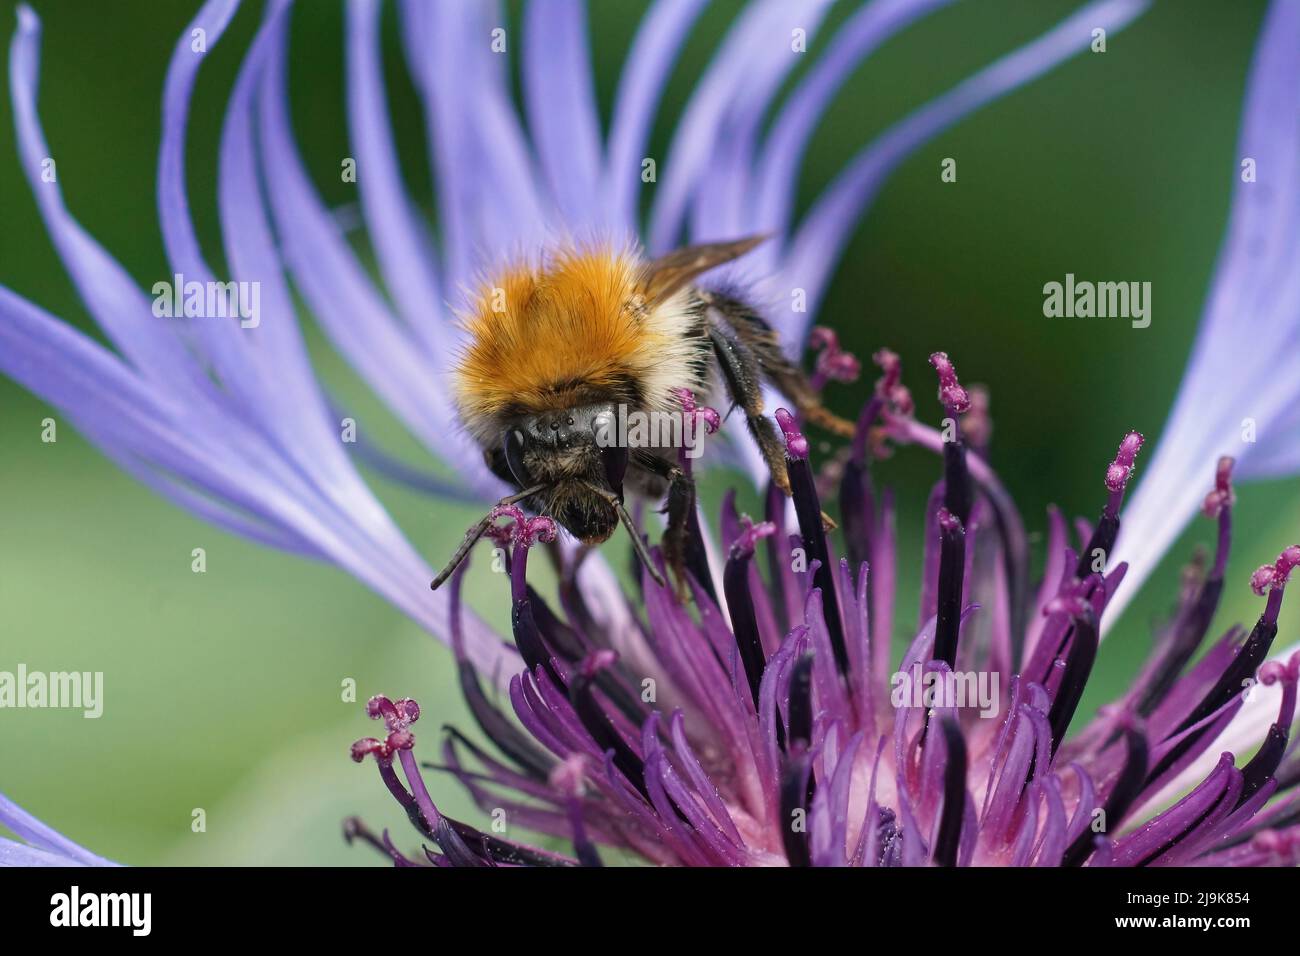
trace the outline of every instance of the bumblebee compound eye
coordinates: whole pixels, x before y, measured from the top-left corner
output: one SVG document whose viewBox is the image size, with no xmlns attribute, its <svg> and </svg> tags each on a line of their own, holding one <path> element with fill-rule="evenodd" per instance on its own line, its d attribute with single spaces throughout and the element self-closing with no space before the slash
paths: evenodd
<svg viewBox="0 0 1300 956">
<path fill-rule="evenodd" d="M 623 483 L 629 460 L 629 453 L 626 447 L 616 447 L 601 448 L 601 455 L 604 468 L 606 481 L 609 487 L 621 500 L 623 496 Z"/>
<path fill-rule="evenodd" d="M 592 417 L 592 430 L 595 441 L 600 453 L 606 482 L 609 488 L 621 499 L 623 495 L 623 482 L 629 462 L 629 452 L 626 446 L 619 442 L 612 410 L 604 410 Z"/>
<path fill-rule="evenodd" d="M 523 460 L 524 433 L 518 429 L 511 429 L 506 433 L 503 444 L 505 457 L 510 471 L 521 488 L 527 488 L 534 483 Z"/>
</svg>

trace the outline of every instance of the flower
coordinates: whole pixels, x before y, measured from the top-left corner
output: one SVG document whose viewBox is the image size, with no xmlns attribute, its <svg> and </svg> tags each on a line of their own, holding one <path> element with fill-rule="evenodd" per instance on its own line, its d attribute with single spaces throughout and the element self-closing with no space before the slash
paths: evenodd
<svg viewBox="0 0 1300 956">
<path fill-rule="evenodd" d="M 527 550 L 551 529 L 518 515 L 509 533 L 517 647 L 507 645 L 452 595 L 429 595 L 430 571 L 359 476 L 301 342 L 291 288 L 299 293 L 331 342 L 411 432 L 456 473 L 413 479 L 442 495 L 482 498 L 499 490 L 456 429 L 442 374 L 456 335 L 437 305 L 491 256 L 586 231 L 638 236 L 656 253 L 687 233 L 694 241 L 768 231 L 776 237 L 749 262 L 759 289 L 805 289 L 810 310 L 777 318 L 783 340 L 800 347 L 849 232 L 891 170 L 930 136 L 1086 47 L 1094 29 L 1119 30 L 1147 7 L 1145 0 L 1098 0 L 898 123 L 860 153 L 797 224 L 792 217 L 795 174 L 813 129 L 839 84 L 866 54 L 945 0 L 878 0 L 853 13 L 768 125 L 767 112 L 794 59 L 753 53 L 788 46 L 792 25 L 813 34 L 826 8 L 814 0 L 757 0 L 739 16 L 682 116 L 644 230 L 636 215 L 647 134 L 666 76 L 701 5 L 697 0 L 661 0 L 638 31 L 603 144 L 590 85 L 581 4 L 562 0 L 528 4 L 522 36 L 526 129 L 512 106 L 507 73 L 486 42 L 498 22 L 492 5 L 401 2 L 407 62 L 426 111 L 440 206 L 436 237 L 410 202 L 397 169 L 379 62 L 378 0 L 351 0 L 347 8 L 348 121 L 359 166 L 358 196 L 383 288 L 367 273 L 305 173 L 290 126 L 285 95 L 288 0 L 271 0 L 231 95 L 220 146 L 219 207 L 232 279 L 258 286 L 264 314 L 247 324 L 190 316 L 159 323 L 145 294 L 76 221 L 40 170 L 48 153 L 36 109 L 39 20 L 21 5 L 9 74 L 23 167 L 68 274 L 113 348 L 106 348 L 0 287 L 0 369 L 58 407 L 108 456 L 165 496 L 220 526 L 277 548 L 336 563 L 454 647 L 472 708 L 510 763 L 479 751 L 486 773 L 452 769 L 474 787 L 505 781 L 548 805 L 519 818 L 573 839 L 576 861 L 595 862 L 597 844 L 623 841 L 651 859 L 700 863 L 755 847 L 772 860 L 823 862 L 847 847 L 855 801 L 867 800 L 852 858 L 901 862 L 1052 859 L 1064 832 L 1063 862 L 1094 850 L 1056 810 L 1071 793 L 1050 768 L 1078 747 L 1075 807 L 1088 807 L 1083 781 L 1110 795 L 1109 818 L 1135 817 L 1125 786 L 1151 802 L 1253 702 L 1210 692 L 1266 655 L 1268 640 L 1230 635 L 1181 678 L 1173 667 L 1196 628 L 1180 624 L 1147 683 L 1064 745 L 1102 616 L 1124 571 L 1082 570 L 1036 605 L 1028 596 L 1020 518 L 983 460 L 912 420 L 895 359 L 882 352 L 886 373 L 839 478 L 849 569 L 875 568 L 849 585 L 818 525 L 817 488 L 796 419 L 783 417 L 809 567 L 797 574 L 779 566 L 769 594 L 750 563 L 759 543 L 785 533 L 783 513 L 756 524 L 725 516 L 732 587 L 753 601 L 752 623 L 724 586 L 713 608 L 697 594 L 699 620 L 658 589 L 643 587 L 654 645 L 599 555 L 560 550 L 568 571 L 563 619 L 527 590 Z M 889 648 L 869 638 L 892 619 L 891 505 L 869 498 L 866 463 L 892 443 L 941 449 L 946 473 L 923 574 L 932 615 L 907 660 L 929 676 L 974 660 L 1000 676 L 1039 662 L 1051 673 L 1014 682 L 1006 733 L 994 742 L 967 728 L 958 712 L 904 720 L 892 760 L 878 746 L 865 790 L 860 782 Z M 1289 778 L 1279 764 L 1294 703 L 1295 661 L 1265 663 L 1258 679 L 1281 693 L 1275 732 L 1247 767 L 1220 766 L 1184 801 L 1139 832 L 1170 838 L 1159 859 L 1290 858 L 1286 811 L 1258 810 Z M 222 284 L 203 255 L 188 211 L 184 156 L 189 100 L 201 61 L 235 15 L 239 0 L 209 0 L 176 45 L 166 83 L 158 171 L 159 218 L 171 271 L 208 287 Z M 386 737 L 359 744 L 444 862 L 572 862 L 443 819 L 422 784 L 412 752 L 417 705 L 375 699 Z M 981 761 L 1003 767 L 987 803 L 999 815 L 1042 806 L 1043 840 L 1019 823 L 1028 851 L 997 844 L 1008 835 L 957 796 Z M 949 361 L 937 358 L 947 404 L 981 445 L 988 440 L 986 395 L 962 391 Z M 1094 534 L 1113 545 L 1136 438 L 1108 472 L 1109 500 Z M 503 717 L 478 685 L 478 674 L 509 675 L 524 732 Z M 742 809 L 772 806 L 806 811 L 803 842 Z M 627 734 L 641 697 L 619 679 L 657 672 L 656 712 Z M 1292 33 L 1293 16 L 1275 13 L 1259 62 L 1274 64 Z M 834 341 L 823 336 L 823 380 L 842 380 L 853 370 Z M 1276 625 L 1286 559 L 1256 582 L 1271 589 L 1264 631 Z M 1277 67 L 1261 68 L 1251 91 L 1295 88 Z M 995 598 L 987 615 L 962 602 L 966 579 Z M 1123 861 L 1144 849 L 1128 836 L 1092 856 Z M 413 478 L 377 448 L 357 451 L 396 477 Z M 752 761 L 719 763 L 718 754 L 748 738 Z M 1057 570 L 1065 576 L 1064 525 L 1053 519 Z M 349 831 L 405 861 L 391 844 L 354 823 Z M 674 831 L 672 840 L 642 838 L 656 816 Z M 729 686 L 750 691 L 712 699 L 701 690 Z M 1191 466 L 1170 473 L 1184 494 Z M 1200 597 L 1178 620 L 1199 621 Z M 1136 774 L 1156 757 L 1160 778 Z M 1225 833 L 1245 844 L 1205 846 Z M 602 815 L 610 802 L 633 821 Z"/>
<path fill-rule="evenodd" d="M 91 853 L 54 830 L 0 793 L 0 826 L 6 827 L 20 838 L 22 843 L 0 837 L 0 866 L 116 866 L 117 864 Z"/>
<path fill-rule="evenodd" d="M 645 607 L 618 636 L 596 623 L 576 582 L 581 553 L 560 557 L 560 612 L 527 584 L 527 555 L 536 537 L 555 533 L 551 519 L 515 516 L 509 550 L 514 640 L 527 666 L 509 682 L 509 703 L 518 725 L 487 698 L 452 623 L 463 691 L 480 729 L 499 749 L 493 755 L 450 728 L 437 769 L 452 773 L 494 819 L 572 840 L 569 857 L 486 833 L 442 815 L 429 797 L 414 750 L 418 704 L 376 696 L 367 711 L 386 723 L 387 737 L 358 740 L 351 753 L 359 763 L 369 756 L 427 844 L 419 861 L 352 819 L 347 834 L 370 842 L 400 865 L 599 865 L 601 843 L 663 865 L 1300 865 L 1300 792 L 1300 757 L 1289 741 L 1300 677 L 1300 652 L 1269 662 L 1287 579 L 1300 560 L 1299 545 L 1256 572 L 1249 583 L 1269 600 L 1251 632 L 1231 627 L 1194 666 L 1223 590 L 1233 503 L 1230 460 L 1221 461 L 1204 507 L 1221 529 L 1213 566 L 1190 568 L 1175 612 L 1130 691 L 1069 735 L 1098 650 L 1100 621 L 1127 568 L 1096 561 L 1115 546 L 1124 492 L 1143 442 L 1138 433 L 1126 434 L 1103 479 L 1108 494 L 1096 525 L 1080 522 L 1076 547 L 1060 514 L 1052 513 L 1044 579 L 1033 596 L 1023 586 L 1024 531 L 994 476 L 957 429 L 942 443 L 943 475 L 930 501 L 919 630 L 895 671 L 888 666 L 895 568 L 892 503 L 871 487 L 868 431 L 908 444 L 917 433 L 895 355 L 881 353 L 882 377 L 838 480 L 844 558 L 826 535 L 807 443 L 793 414 L 778 409 L 799 534 L 784 536 L 783 498 L 769 494 L 766 521 L 736 514 L 729 497 L 719 519 L 728 552 L 721 587 L 692 578 L 695 613 L 645 571 L 628 606 Z M 1255 678 L 1281 690 L 1275 718 L 1256 754 L 1239 767 L 1230 751 L 1174 805 L 1152 814 L 1152 801 L 1171 782 L 1183 789 L 1192 763 L 1212 747 L 1253 691 Z M 939 401 L 951 421 L 971 403 L 947 354 L 935 353 Z M 766 549 L 767 583 L 752 564 L 760 541 Z M 458 607 L 461 573 L 455 575 L 451 602 Z"/>
</svg>

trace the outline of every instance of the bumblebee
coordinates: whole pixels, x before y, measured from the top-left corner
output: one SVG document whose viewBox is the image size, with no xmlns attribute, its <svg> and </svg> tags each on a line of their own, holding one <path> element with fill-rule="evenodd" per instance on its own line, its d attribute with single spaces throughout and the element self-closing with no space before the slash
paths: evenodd
<svg viewBox="0 0 1300 956">
<path fill-rule="evenodd" d="M 542 266 L 515 267 L 482 286 L 460 318 L 468 339 L 453 368 L 453 393 L 461 423 L 483 450 L 487 467 L 517 490 L 497 505 L 517 504 L 551 518 L 581 542 L 594 545 L 608 539 L 620 523 L 628 530 L 638 557 L 658 584 L 665 584 L 624 504 L 626 493 L 666 503 L 667 525 L 661 547 L 680 587 L 684 583 L 685 541 L 694 506 L 694 488 L 673 447 L 634 447 L 599 439 L 619 412 L 682 414 L 681 389 L 687 389 L 706 402 L 719 384 L 731 408 L 740 410 L 777 487 L 790 494 L 783 447 L 772 420 L 764 414 L 762 387 L 766 381 L 791 402 L 805 420 L 850 437 L 854 424 L 827 412 L 803 371 L 784 354 L 775 332 L 742 296 L 699 288 L 694 281 L 707 271 L 742 256 L 764 240 L 761 236 L 730 242 L 693 245 L 648 261 L 633 252 L 570 249 L 556 253 Z M 471 530 L 432 586 L 434 590 L 450 576 L 491 523 L 490 513 Z"/>
</svg>

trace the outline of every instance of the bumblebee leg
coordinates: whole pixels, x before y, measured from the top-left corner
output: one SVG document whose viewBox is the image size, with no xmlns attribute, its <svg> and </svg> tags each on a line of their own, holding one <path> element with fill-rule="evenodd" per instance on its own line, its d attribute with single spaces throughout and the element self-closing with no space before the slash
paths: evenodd
<svg viewBox="0 0 1300 956">
<path fill-rule="evenodd" d="M 679 600 L 684 603 L 690 597 L 686 573 L 688 566 L 695 565 L 692 569 L 702 585 L 711 590 L 711 584 L 706 561 L 700 569 L 698 560 L 692 562 L 691 557 L 702 558 L 703 555 L 692 555 L 690 529 L 695 510 L 695 489 L 693 479 L 674 465 L 669 475 L 670 484 L 667 494 L 667 524 L 662 541 L 666 561 L 672 570 Z"/>
<path fill-rule="evenodd" d="M 749 430 L 759 448 L 775 484 L 788 496 L 791 492 L 785 464 L 785 451 L 772 420 L 763 414 L 762 373 L 758 359 L 750 348 L 727 326 L 710 317 L 709 336 L 731 399 L 745 414 Z"/>
<path fill-rule="evenodd" d="M 727 322 L 734 339 L 750 351 L 761 375 L 792 402 L 803 419 L 834 434 L 848 438 L 854 437 L 856 424 L 835 414 L 825 407 L 803 371 L 785 355 L 776 334 L 754 308 L 734 297 L 714 292 L 702 292 L 702 296 L 711 308 Z M 715 320 L 712 325 L 721 325 Z"/>
<path fill-rule="evenodd" d="M 693 524 L 697 519 L 695 507 L 695 486 L 693 478 L 676 465 L 655 456 L 647 456 L 637 459 L 641 466 L 667 480 L 666 507 L 667 523 L 661 544 L 666 563 L 672 571 L 677 595 L 684 604 L 689 597 L 687 570 L 693 573 L 700 585 L 710 597 L 716 599 L 707 560 L 698 530 Z"/>
</svg>

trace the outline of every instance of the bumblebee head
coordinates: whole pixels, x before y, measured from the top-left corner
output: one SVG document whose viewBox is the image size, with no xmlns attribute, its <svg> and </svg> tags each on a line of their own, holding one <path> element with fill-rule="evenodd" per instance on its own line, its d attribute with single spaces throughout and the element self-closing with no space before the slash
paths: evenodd
<svg viewBox="0 0 1300 956">
<path fill-rule="evenodd" d="M 501 456 L 513 480 L 522 489 L 541 486 L 544 490 L 536 496 L 545 511 L 583 543 L 601 543 L 610 537 L 620 520 L 616 504 L 623 498 L 623 480 L 629 457 L 628 449 L 614 443 L 616 412 L 614 403 L 598 403 L 575 408 L 528 414 L 517 419 L 503 435 Z"/>
</svg>

